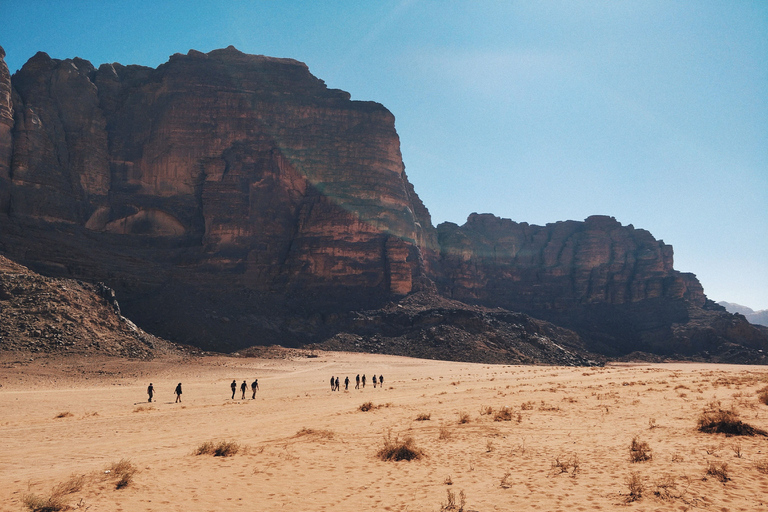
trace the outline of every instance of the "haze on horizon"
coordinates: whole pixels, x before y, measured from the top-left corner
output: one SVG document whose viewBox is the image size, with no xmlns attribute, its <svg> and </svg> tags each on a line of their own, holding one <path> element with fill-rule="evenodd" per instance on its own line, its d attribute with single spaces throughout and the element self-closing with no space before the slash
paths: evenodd
<svg viewBox="0 0 768 512">
<path fill-rule="evenodd" d="M 349 91 L 354 99 L 379 101 L 395 115 L 406 171 L 436 224 L 446 221 L 462 224 L 471 212 L 491 213 L 520 222 L 542 224 L 603 214 L 645 230 L 675 247 L 675 269 L 696 273 L 710 299 L 741 304 L 756 310 L 768 309 L 768 1 L 518 2 L 446 2 L 409 0 L 370 3 L 342 0 L 322 3 L 253 1 L 73 2 L 5 0 L 0 6 L 4 27 L 0 42 L 12 73 L 40 50 L 57 59 L 82 57 L 97 66 L 108 61 L 157 67 L 172 55 L 194 49 L 205 52 L 232 45 L 245 52 L 305 61 L 311 72 L 332 87 Z"/>
</svg>

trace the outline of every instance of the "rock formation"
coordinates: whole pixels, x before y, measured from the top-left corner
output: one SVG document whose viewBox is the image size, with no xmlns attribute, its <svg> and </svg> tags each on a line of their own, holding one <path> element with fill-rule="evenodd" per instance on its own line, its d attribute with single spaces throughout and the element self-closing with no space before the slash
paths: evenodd
<svg viewBox="0 0 768 512">
<path fill-rule="evenodd" d="M 681 329 L 709 305 L 695 276 L 673 270 L 671 248 L 645 232 L 603 216 L 539 227 L 473 214 L 465 225 L 443 224 L 436 229 L 405 174 L 392 113 L 376 102 L 352 101 L 348 93 L 328 88 L 299 61 L 244 54 L 231 47 L 206 53 L 177 54 L 156 69 L 107 63 L 96 68 L 80 58 L 57 60 L 39 52 L 12 77 L 0 58 L 0 252 L 45 274 L 105 282 L 116 291 L 124 312 L 145 328 L 176 341 L 224 350 L 259 344 L 298 345 L 346 336 L 369 335 L 356 319 L 361 311 L 380 322 L 404 320 L 387 312 L 389 305 L 415 293 L 430 295 L 436 312 L 442 295 L 460 301 L 524 312 L 578 331 L 591 349 L 615 355 L 640 350 L 679 354 L 693 331 Z M 505 343 L 535 335 L 535 329 L 508 336 Z M 707 346 L 732 339 L 718 331 Z M 419 338 L 406 328 L 391 339 Z M 473 311 L 491 325 L 487 312 Z M 759 336 L 748 343 L 760 345 Z"/>
</svg>

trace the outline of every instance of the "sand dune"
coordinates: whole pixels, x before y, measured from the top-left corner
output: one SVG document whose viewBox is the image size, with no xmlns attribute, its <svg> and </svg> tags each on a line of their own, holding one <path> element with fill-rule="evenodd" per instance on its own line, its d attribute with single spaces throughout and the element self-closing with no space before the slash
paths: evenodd
<svg viewBox="0 0 768 512">
<path fill-rule="evenodd" d="M 768 438 L 703 434 L 696 429 L 698 415 L 713 401 L 739 412 L 744 422 L 768 430 L 768 406 L 759 402 L 756 391 L 768 385 L 768 369 L 761 367 L 691 364 L 651 364 L 585 368 L 486 365 L 410 359 L 401 357 L 321 352 L 317 358 L 266 359 L 207 357 L 196 359 L 168 358 L 146 362 L 91 358 L 17 360 L 6 355 L 0 370 L 0 510 L 25 511 L 24 495 L 50 496 L 54 487 L 81 475 L 80 489 L 60 498 L 72 509 L 95 511 L 273 511 L 437 511 L 448 505 L 448 494 L 453 492 L 457 511 L 465 494 L 464 511 L 521 510 L 768 510 Z M 392 439 L 410 436 L 426 456 L 417 461 L 383 461 L 375 456 L 388 432 Z M 226 440 L 240 444 L 241 450 L 231 458 L 192 454 L 203 442 Z M 229 383 L 257 378 L 261 387 L 254 400 L 230 399 Z M 138 470 L 126 486 L 116 490 L 116 478 L 105 469 L 124 458 Z M 634 437 L 648 445 L 653 458 L 643 462 L 630 462 L 630 445 Z M 631 500 L 627 479 L 633 471 L 645 488 L 638 500 Z M 726 464 L 727 482 L 706 473 L 711 464 Z M 342 391 L 333 393 L 328 382 L 332 374 L 341 376 Z M 493 421 L 496 411 L 508 406 L 511 421 Z M 369 377 L 365 389 L 353 390 L 356 373 Z M 157 402 L 146 403 L 146 387 L 153 381 Z M 384 374 L 385 387 L 372 388 L 370 376 Z M 183 382 L 182 404 L 174 403 L 174 386 Z M 342 389 L 347 374 L 352 381 L 348 393 Z M 364 413 L 359 407 L 368 401 L 375 407 Z"/>
</svg>

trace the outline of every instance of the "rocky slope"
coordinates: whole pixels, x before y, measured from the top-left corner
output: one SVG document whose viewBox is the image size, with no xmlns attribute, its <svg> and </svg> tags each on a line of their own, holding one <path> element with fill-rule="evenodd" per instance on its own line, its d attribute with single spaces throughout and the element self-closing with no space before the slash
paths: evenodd
<svg viewBox="0 0 768 512">
<path fill-rule="evenodd" d="M 768 327 L 768 310 L 763 310 L 755 311 L 748 307 L 739 304 L 722 301 L 718 302 L 718 304 L 726 309 L 730 313 L 735 314 L 737 313 L 743 315 L 750 323 L 766 327 Z"/>
<path fill-rule="evenodd" d="M 123 311 L 145 329 L 174 340 L 220 351 L 278 343 L 290 346 L 373 336 L 353 320 L 360 314 L 389 337 L 391 350 L 428 343 L 421 319 L 438 311 L 452 329 L 463 314 L 484 325 L 479 338 L 462 327 L 451 336 L 464 348 L 430 348 L 440 354 L 493 352 L 494 329 L 503 334 L 506 350 L 538 334 L 533 320 L 509 320 L 510 311 L 521 311 L 576 331 L 589 351 L 619 356 L 636 350 L 667 354 L 693 354 L 704 345 L 690 341 L 703 338 L 714 352 L 729 343 L 768 349 L 768 336 L 747 326 L 725 329 L 732 317 L 708 301 L 694 276 L 673 270 L 672 248 L 643 231 L 602 216 L 539 227 L 476 214 L 463 226 L 444 224 L 437 228 L 406 177 L 392 114 L 378 103 L 351 101 L 348 93 L 328 88 L 299 61 L 244 54 L 231 47 L 206 53 L 177 54 L 156 69 L 105 63 L 97 68 L 82 59 L 55 60 L 40 52 L 11 77 L 0 58 L 0 252 L 44 274 L 105 283 L 117 291 Z M 386 308 L 412 294 L 429 296 L 431 306 L 406 316 Z M 552 327 L 550 341 L 564 347 L 573 335 Z M 473 305 L 443 309 L 441 296 Z"/>
<path fill-rule="evenodd" d="M 180 347 L 146 333 L 121 315 L 113 291 L 102 284 L 95 285 L 69 279 L 56 279 L 40 276 L 0 255 L 0 352 L 13 352 L 45 354 L 98 354 L 145 359 L 151 358 L 161 353 L 179 353 Z"/>
</svg>

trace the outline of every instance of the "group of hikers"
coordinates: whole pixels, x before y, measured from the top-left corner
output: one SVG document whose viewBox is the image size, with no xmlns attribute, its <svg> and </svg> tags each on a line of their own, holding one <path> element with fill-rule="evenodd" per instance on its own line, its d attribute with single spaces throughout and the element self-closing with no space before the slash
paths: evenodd
<svg viewBox="0 0 768 512">
<path fill-rule="evenodd" d="M 340 391 L 340 382 L 338 376 L 332 376 L 330 380 L 331 387 L 331 391 Z M 360 388 L 362 382 L 362 388 L 364 388 L 366 384 L 366 377 L 364 373 L 361 378 L 360 374 L 357 374 L 356 379 L 355 389 L 360 389 Z M 378 378 L 375 374 L 372 378 L 373 387 L 376 388 L 378 383 L 382 389 L 384 385 L 384 379 L 383 375 L 379 375 Z M 345 391 L 348 390 L 350 380 L 347 375 L 344 380 Z"/>
<path fill-rule="evenodd" d="M 176 403 L 181 402 L 182 388 L 182 384 L 178 383 L 176 387 L 174 392 L 176 396 Z M 148 402 L 152 402 L 154 395 L 154 387 L 152 383 L 150 383 L 147 389 L 148 398 Z"/>
<path fill-rule="evenodd" d="M 355 389 L 360 389 L 360 387 L 365 388 L 366 382 L 366 376 L 358 374 L 355 379 L 356 380 Z M 372 378 L 373 387 L 376 388 L 378 384 L 382 389 L 384 385 L 384 378 L 382 374 L 378 376 L 374 375 Z M 332 376 L 330 380 L 332 391 L 340 391 L 340 382 L 338 376 Z M 252 392 L 252 399 L 255 399 L 256 393 L 259 389 L 258 379 L 255 379 L 250 385 Z M 155 392 L 153 384 L 151 382 L 147 388 L 148 402 L 152 402 Z M 174 392 L 176 396 L 176 403 L 181 402 L 182 388 L 182 384 L 178 383 Z M 239 387 L 241 392 L 241 399 L 245 399 L 248 386 L 245 379 Z M 231 399 L 234 399 L 238 388 L 237 380 L 235 378 L 230 385 L 232 393 Z M 344 379 L 345 390 L 348 390 L 350 380 L 348 376 Z"/>
<path fill-rule="evenodd" d="M 254 379 L 250 386 L 252 391 L 252 399 L 255 399 L 256 392 L 259 390 L 258 379 Z M 245 379 L 240 386 L 240 389 L 242 393 L 241 399 L 245 399 L 246 391 L 248 387 Z M 234 378 L 230 385 L 232 392 L 232 399 L 235 399 L 235 395 L 237 390 L 237 382 Z"/>
</svg>

